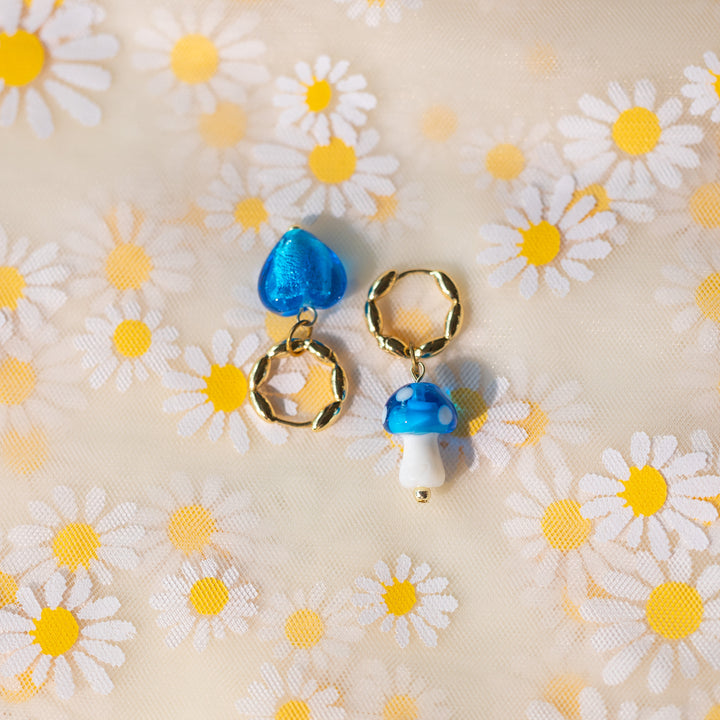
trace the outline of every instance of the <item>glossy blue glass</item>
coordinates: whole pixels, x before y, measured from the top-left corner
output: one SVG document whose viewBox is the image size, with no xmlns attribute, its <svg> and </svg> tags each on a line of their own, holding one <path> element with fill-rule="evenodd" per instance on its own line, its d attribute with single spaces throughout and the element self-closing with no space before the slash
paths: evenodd
<svg viewBox="0 0 720 720">
<path fill-rule="evenodd" d="M 264 264 L 259 277 L 258 290 L 263 305 L 271 311 L 282 316 L 294 316 L 304 307 L 321 309 L 333 306 L 343 297 L 347 286 L 347 276 L 343 265 L 336 253 L 312 234 L 300 228 L 292 228 L 282 236 L 270 253 Z"/>
<path fill-rule="evenodd" d="M 451 400 L 437 385 L 427 382 L 420 382 L 406 385 L 398 389 L 387 401 L 383 426 L 386 431 L 392 434 L 419 434 L 436 433 L 443 434 L 452 432 L 457 427 L 457 412 Z"/>
</svg>

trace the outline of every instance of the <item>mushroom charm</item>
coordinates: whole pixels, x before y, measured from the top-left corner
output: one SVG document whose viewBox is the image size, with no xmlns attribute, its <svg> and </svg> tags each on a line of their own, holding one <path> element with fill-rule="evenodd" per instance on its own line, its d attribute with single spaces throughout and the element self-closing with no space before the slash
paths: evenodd
<svg viewBox="0 0 720 720">
<path fill-rule="evenodd" d="M 439 451 L 438 435 L 450 433 L 457 427 L 457 411 L 447 395 L 436 385 L 428 382 L 414 382 L 400 388 L 387 400 L 383 427 L 389 434 L 402 436 L 404 445 L 399 472 L 400 483 L 403 487 L 414 488 L 416 501 L 425 502 L 429 499 L 430 488 L 442 486 L 445 479 L 445 471 Z"/>
</svg>

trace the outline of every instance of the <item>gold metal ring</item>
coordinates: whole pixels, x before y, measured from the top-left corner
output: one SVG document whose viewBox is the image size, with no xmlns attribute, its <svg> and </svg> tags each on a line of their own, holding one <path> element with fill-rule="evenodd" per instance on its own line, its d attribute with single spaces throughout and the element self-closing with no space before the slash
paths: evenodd
<svg viewBox="0 0 720 720">
<path fill-rule="evenodd" d="M 414 269 L 399 273 L 391 270 L 380 276 L 370 288 L 365 308 L 365 314 L 368 328 L 377 341 L 380 348 L 397 356 L 417 360 L 433 356 L 442 351 L 459 330 L 462 320 L 463 312 L 457 287 L 447 274 L 436 270 Z M 415 347 L 398 337 L 383 334 L 383 320 L 376 302 L 388 294 L 399 280 L 410 274 L 423 274 L 432 277 L 436 282 L 440 290 L 451 302 L 451 306 L 446 316 L 443 335 L 427 341 Z"/>
<path fill-rule="evenodd" d="M 267 353 L 256 362 L 250 374 L 249 383 L 249 394 L 251 402 L 259 415 L 269 422 L 275 422 L 294 427 L 310 427 L 315 431 L 322 430 L 329 425 L 338 417 L 347 394 L 347 379 L 344 371 L 338 362 L 333 350 L 319 342 L 310 338 L 303 339 L 287 339 L 270 348 Z M 320 410 L 312 420 L 300 422 L 278 416 L 261 388 L 270 375 L 272 359 L 298 355 L 306 351 L 322 363 L 332 366 L 330 381 L 333 401 Z"/>
</svg>

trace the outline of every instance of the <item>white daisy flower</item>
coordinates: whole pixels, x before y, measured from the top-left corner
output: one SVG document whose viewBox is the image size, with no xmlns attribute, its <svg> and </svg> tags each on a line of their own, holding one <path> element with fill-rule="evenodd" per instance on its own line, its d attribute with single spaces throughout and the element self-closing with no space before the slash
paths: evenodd
<svg viewBox="0 0 720 720">
<path fill-rule="evenodd" d="M 660 561 L 670 557 L 669 531 L 675 531 L 683 543 L 691 549 L 702 550 L 708 547 L 708 536 L 701 523 L 711 522 L 719 517 L 716 508 L 703 498 L 720 494 L 720 476 L 698 474 L 706 465 L 706 454 L 701 452 L 679 453 L 677 439 L 673 436 L 656 436 L 651 440 L 645 432 L 635 432 L 631 438 L 630 451 L 632 466 L 628 464 L 619 451 L 610 448 L 603 451 L 602 462 L 610 476 L 587 474 L 580 480 L 580 491 L 592 498 L 583 504 L 581 512 L 584 518 L 597 520 L 594 538 L 601 543 L 618 538 L 632 549 L 637 548 L 646 532 L 653 555 Z"/>
<path fill-rule="evenodd" d="M 278 119 L 279 125 L 289 125 L 297 123 L 303 132 L 310 132 L 320 144 L 328 144 L 332 135 L 341 136 L 347 132 L 348 125 L 363 126 L 367 119 L 366 112 L 376 106 L 376 96 L 364 91 L 368 84 L 362 74 L 346 75 L 350 64 L 347 60 L 333 64 L 328 55 L 320 55 L 312 68 L 309 63 L 302 61 L 295 64 L 296 78 L 281 76 L 276 81 L 277 93 L 274 98 L 274 105 L 283 109 Z"/>
<path fill-rule="evenodd" d="M 16 526 L 7 535 L 14 548 L 0 564 L 5 572 L 23 576 L 23 582 L 42 582 L 59 569 L 64 569 L 71 573 L 88 572 L 101 584 L 112 582 L 114 569 L 134 569 L 140 560 L 135 547 L 144 534 L 144 528 L 137 523 L 135 502 L 127 502 L 111 507 L 107 506 L 106 490 L 99 487 L 93 487 L 79 503 L 73 490 L 66 486 L 56 486 L 52 491 L 53 505 L 40 501 L 31 501 L 28 506 L 30 513 L 37 524 Z"/>
<path fill-rule="evenodd" d="M 252 497 L 247 490 L 229 490 L 221 477 L 208 476 L 199 487 L 195 485 L 184 475 L 178 474 L 171 478 L 168 488 L 151 487 L 146 490 L 152 507 L 141 507 L 138 511 L 137 521 L 145 527 L 146 532 L 140 546 L 142 552 L 141 571 L 156 575 L 159 568 L 164 574 L 176 572 L 184 561 L 196 558 L 222 557 L 243 568 L 254 564 L 255 557 L 261 554 L 263 561 L 271 561 L 277 554 L 266 541 L 266 531 L 260 517 L 253 507 Z M 253 577 L 261 574 L 254 568 Z"/>
<path fill-rule="evenodd" d="M 61 426 L 64 420 L 64 410 L 84 408 L 86 398 L 77 386 L 82 378 L 82 371 L 74 360 L 74 350 L 68 342 L 56 342 L 57 334 L 52 327 L 44 325 L 27 335 L 23 333 L 17 334 L 0 345 L 0 433 L 7 429 L 23 436 L 30 434 L 34 427 Z"/>
<path fill-rule="evenodd" d="M 682 241 L 705 241 L 710 238 L 716 241 L 720 235 L 720 162 L 714 153 L 704 158 L 701 165 L 686 175 L 682 184 L 676 189 L 663 191 L 658 203 L 659 211 L 655 221 L 648 227 L 651 233 L 663 237 L 680 236 Z"/>
<path fill-rule="evenodd" d="M 512 358 L 508 370 L 511 391 L 515 398 L 529 405 L 530 411 L 522 421 L 515 421 L 528 435 L 520 444 L 516 454 L 518 461 L 526 464 L 531 461 L 526 456 L 532 456 L 535 463 L 541 459 L 551 468 L 553 477 L 561 477 L 564 483 L 570 483 L 571 476 L 563 444 L 579 446 L 587 443 L 590 437 L 590 430 L 585 424 L 592 416 L 592 408 L 580 399 L 582 387 L 577 380 L 568 380 L 558 385 L 549 375 L 543 373 L 531 379 L 527 365 L 519 358 Z"/>
<path fill-rule="evenodd" d="M 441 689 L 434 687 L 413 673 L 405 665 L 399 665 L 393 670 L 389 670 L 384 663 L 376 660 L 362 662 L 351 678 L 346 705 L 352 717 L 370 720 L 399 720 L 403 718 L 422 718 L 422 720 L 449 720 L 453 711 L 446 705 L 446 693 Z"/>
<path fill-rule="evenodd" d="M 260 144 L 253 149 L 254 158 L 265 167 L 260 172 L 260 180 L 269 192 L 280 191 L 287 203 L 301 202 L 301 211 L 304 216 L 317 216 L 327 209 L 335 218 L 344 215 L 349 206 L 362 215 L 372 216 L 379 210 L 375 196 L 387 196 L 395 192 L 395 185 L 388 176 L 398 169 L 398 159 L 391 155 L 378 156 L 370 154 L 379 143 L 379 135 L 375 129 L 362 130 L 358 136 L 353 128 L 348 125 L 340 135 L 331 137 L 327 142 L 321 143 L 295 127 L 282 127 L 275 131 L 280 144 Z"/>
<path fill-rule="evenodd" d="M 206 650 L 211 634 L 218 640 L 224 639 L 227 631 L 237 634 L 245 633 L 249 628 L 247 619 L 258 612 L 253 600 L 257 597 L 257 589 L 249 583 L 237 584 L 241 574 L 232 564 L 221 572 L 217 562 L 210 558 L 195 562 L 184 562 L 180 574 L 167 576 L 163 581 L 166 592 L 151 595 L 150 600 L 151 608 L 162 612 L 157 618 L 157 625 L 162 628 L 170 628 L 165 640 L 167 645 L 172 648 L 176 647 L 193 631 L 193 647 L 199 652 Z"/>
<path fill-rule="evenodd" d="M 558 123 L 558 129 L 571 140 L 564 148 L 565 158 L 579 165 L 583 165 L 592 172 L 603 172 L 616 163 L 632 165 L 635 176 L 643 171 L 639 170 L 644 164 L 658 183 L 675 189 L 681 185 L 682 176 L 678 168 L 693 168 L 699 165 L 698 153 L 687 146 L 699 143 L 703 137 L 703 130 L 697 125 L 677 123 L 683 111 L 682 101 L 677 98 L 669 98 L 655 112 L 656 90 L 651 81 L 643 79 L 635 83 L 633 102 L 618 82 L 610 82 L 608 89 L 608 95 L 612 104 L 588 94 L 584 94 L 578 103 L 585 116 L 563 116 Z"/>
<path fill-rule="evenodd" d="M 720 685 L 716 685 L 706 690 L 696 687 L 691 690 L 688 702 L 688 718 L 702 718 L 705 720 L 712 720 L 720 714 Z"/>
<path fill-rule="evenodd" d="M 3 71 L 0 77 L 0 127 L 9 127 L 15 123 L 23 100 L 28 121 L 39 138 L 48 138 L 54 131 L 52 114 L 43 92 L 55 101 L 57 105 L 82 125 L 95 126 L 100 122 L 102 111 L 98 105 L 76 89 L 99 91 L 108 90 L 111 80 L 109 72 L 95 62 L 114 58 L 119 48 L 117 39 L 111 35 L 94 33 L 93 25 L 98 21 L 92 6 L 76 3 L 58 7 L 54 0 L 35 0 L 32 4 L 19 0 L 3 0 L 0 4 L 0 28 L 3 38 Z"/>
<path fill-rule="evenodd" d="M 75 347 L 85 353 L 82 360 L 83 368 L 94 368 L 89 380 L 92 389 L 98 389 L 116 372 L 116 387 L 124 393 L 131 385 L 134 377 L 141 382 L 148 380 L 150 370 L 159 376 L 170 370 L 168 360 L 179 356 L 180 352 L 175 343 L 179 333 L 175 327 L 160 327 L 162 317 L 159 311 L 153 310 L 143 314 L 137 302 L 128 302 L 119 310 L 113 306 L 108 306 L 105 312 L 105 318 L 87 318 L 84 324 L 88 333 L 75 338 Z"/>
<path fill-rule="evenodd" d="M 102 313 L 109 304 L 140 299 L 150 307 L 160 307 L 164 304 L 165 293 L 186 292 L 191 288 L 191 278 L 184 273 L 194 265 L 194 255 L 182 247 L 183 232 L 181 228 L 162 224 L 152 219 L 141 209 L 122 201 L 105 216 L 89 208 L 84 214 L 84 229 L 67 234 L 66 243 L 77 256 L 73 257 L 76 275 L 82 276 L 71 283 L 71 288 L 80 296 L 95 296 L 90 309 Z"/>
<path fill-rule="evenodd" d="M 196 204 L 206 212 L 204 223 L 207 228 L 222 230 L 221 239 L 226 243 L 238 241 L 241 250 L 249 250 L 257 239 L 267 247 L 271 247 L 300 214 L 299 209 L 288 203 L 282 192 L 271 192 L 261 187 L 256 169 L 252 168 L 242 176 L 232 165 L 225 163 L 220 170 L 220 177 L 210 185 L 209 193 L 200 197 Z"/>
<path fill-rule="evenodd" d="M 264 42 L 245 38 L 258 26 L 260 15 L 248 12 L 230 21 L 225 5 L 213 1 L 199 17 L 192 11 L 184 12 L 179 20 L 166 8 L 155 8 L 151 15 L 154 27 L 140 30 L 135 34 L 137 43 L 147 49 L 134 54 L 134 64 L 139 70 L 155 73 L 149 84 L 150 93 L 157 95 L 168 95 L 169 102 L 177 113 L 186 114 L 196 107 L 206 113 L 214 113 L 218 101 L 243 102 L 246 98 L 246 87 L 268 82 L 270 78 L 267 68 L 256 61 L 266 50 Z"/>
<path fill-rule="evenodd" d="M 545 166 L 548 156 L 554 159 L 556 155 L 551 144 L 545 141 L 551 126 L 547 123 L 538 124 L 526 130 L 525 123 L 521 118 L 514 118 L 507 127 L 499 126 L 490 134 L 480 128 L 472 132 L 468 143 L 461 146 L 460 153 L 463 160 L 460 167 L 463 173 L 476 176 L 475 185 L 480 189 L 484 190 L 492 186 L 506 201 L 514 193 L 518 192 L 527 184 L 544 186 L 549 180 Z"/>
<path fill-rule="evenodd" d="M 699 352 L 695 347 L 689 347 L 684 349 L 681 355 L 681 368 L 677 376 L 678 385 L 685 390 L 687 407 L 700 417 L 705 418 L 714 418 L 720 409 L 720 358 L 716 352 Z"/>
<path fill-rule="evenodd" d="M 284 675 L 271 663 L 264 663 L 260 669 L 261 680 L 252 682 L 248 688 L 247 696 L 236 701 L 235 706 L 239 713 L 250 720 L 271 720 L 297 718 L 305 720 L 344 720 L 346 712 L 338 703 L 340 699 L 340 693 L 334 685 L 321 684 L 303 668 L 297 664 L 292 666 Z"/>
<path fill-rule="evenodd" d="M 419 637 L 427 647 L 437 646 L 437 632 L 432 628 L 446 628 L 450 621 L 447 613 L 453 612 L 459 605 L 453 596 L 443 592 L 449 584 L 446 577 L 429 577 L 431 567 L 426 563 L 419 564 L 413 571 L 411 559 L 403 553 L 398 559 L 393 573 L 384 561 L 378 561 L 374 567 L 377 580 L 363 576 L 356 577 L 355 584 L 361 592 L 352 597 L 353 603 L 363 609 L 358 618 L 360 625 L 368 625 L 383 617 L 380 628 L 383 632 L 394 631 L 396 641 L 401 648 L 407 647 L 410 640 L 410 626 L 414 627 Z"/>
<path fill-rule="evenodd" d="M 520 275 L 519 291 L 526 300 L 533 296 L 538 288 L 540 268 L 547 285 L 555 294 L 564 297 L 570 289 L 570 281 L 560 271 L 577 281 L 586 282 L 595 274 L 586 266 L 585 261 L 605 258 L 612 249 L 611 243 L 599 238 L 616 226 L 615 214 L 608 210 L 591 214 L 596 204 L 595 196 L 587 195 L 575 202 L 574 197 L 576 184 L 572 176 L 566 175 L 557 182 L 550 197 L 534 186 L 526 186 L 519 195 L 521 208 L 508 207 L 504 212 L 510 225 L 489 224 L 480 227 L 480 233 L 492 246 L 478 255 L 478 262 L 483 265 L 501 265 L 488 278 L 491 287 L 499 287 Z"/>
<path fill-rule="evenodd" d="M 720 74 L 720 61 L 715 53 L 711 51 L 706 51 L 703 56 L 706 68 L 692 65 L 684 68 L 684 75 L 690 82 L 682 86 L 681 93 L 692 100 L 689 110 L 692 115 L 703 115 L 712 109 L 710 119 L 715 123 L 720 122 L 720 95 L 718 81 Z"/>
<path fill-rule="evenodd" d="M 422 0 L 335 0 L 336 3 L 349 4 L 347 15 L 350 19 L 356 19 L 362 16 L 366 24 L 371 27 L 377 27 L 384 18 L 396 24 L 402 17 L 402 9 L 407 8 L 415 10 L 422 8 Z"/>
<path fill-rule="evenodd" d="M 720 342 L 720 252 L 709 242 L 694 242 L 684 238 L 677 244 L 677 251 L 682 265 L 665 265 L 662 269 L 663 277 L 672 284 L 658 288 L 655 292 L 655 298 L 658 303 L 672 307 L 676 311 L 670 326 L 678 333 L 692 332 L 696 337 L 698 347 L 705 353 L 710 353 L 718 349 Z"/>
<path fill-rule="evenodd" d="M 373 216 L 360 216 L 358 224 L 360 232 L 371 241 L 378 241 L 396 239 L 400 236 L 411 231 L 421 230 L 426 224 L 425 216 L 427 209 L 427 203 L 424 197 L 424 188 L 421 182 L 411 182 L 406 184 L 399 184 L 395 192 L 387 195 L 373 195 L 377 209 Z"/>
<path fill-rule="evenodd" d="M 248 94 L 247 100 L 239 103 L 220 99 L 211 113 L 197 109 L 181 116 L 170 112 L 159 117 L 158 122 L 159 127 L 173 135 L 169 156 L 171 169 L 178 172 L 185 171 L 190 163 L 202 177 L 217 175 L 222 165 L 228 162 L 236 166 L 247 164 L 253 146 L 258 143 L 272 141 L 276 122 L 276 112 L 271 106 L 265 88 Z"/>
<path fill-rule="evenodd" d="M 237 304 L 223 315 L 225 320 L 231 327 L 239 328 L 245 332 L 252 332 L 275 344 L 287 338 L 290 330 L 296 321 L 296 317 L 283 317 L 266 309 L 258 297 L 257 286 L 235 285 L 231 291 Z M 366 331 L 358 331 L 356 311 L 364 301 L 364 293 L 362 299 L 358 296 L 346 296 L 345 302 L 322 312 L 320 333 L 322 340 L 332 347 L 350 352 L 360 352 L 366 343 Z"/>
<path fill-rule="evenodd" d="M 641 720 L 682 720 L 682 712 L 680 708 L 674 705 L 668 705 L 654 711 L 644 706 L 640 707 L 635 701 L 625 701 L 620 704 L 616 713 L 609 713 L 607 705 L 601 693 L 596 688 L 577 685 L 570 694 L 563 696 L 562 692 L 558 692 L 556 696 L 545 700 L 531 702 L 526 711 L 526 717 L 530 720 L 566 720 L 571 717 L 580 720 Z"/>
<path fill-rule="evenodd" d="M 527 440 L 528 432 L 522 426 L 522 421 L 527 418 L 531 406 L 527 402 L 513 401 L 505 397 L 510 384 L 505 377 L 483 379 L 480 364 L 474 361 L 466 361 L 461 364 L 457 374 L 446 364 L 439 365 L 435 372 L 435 379 L 452 401 L 458 413 L 458 424 L 453 433 L 440 437 L 440 445 L 449 467 L 456 467 L 462 457 L 470 472 L 478 468 L 481 454 L 487 457 L 496 468 L 504 468 L 510 460 L 513 447 L 520 446 Z"/>
<path fill-rule="evenodd" d="M 672 678 L 676 664 L 685 679 L 697 677 L 700 667 L 697 655 L 715 670 L 720 670 L 720 641 L 717 637 L 717 621 L 720 616 L 720 603 L 716 597 L 720 589 L 720 565 L 705 565 L 701 573 L 694 572 L 688 552 L 680 547 L 670 559 L 664 572 L 649 552 L 637 552 L 637 576 L 612 571 L 604 579 L 603 586 L 612 597 L 591 599 L 582 604 L 580 611 L 585 620 L 605 626 L 593 635 L 592 642 L 597 652 L 617 651 L 603 669 L 603 680 L 610 685 L 620 685 L 635 671 L 646 656 L 653 655 L 646 681 L 651 692 L 660 693 L 666 690 Z"/>
<path fill-rule="evenodd" d="M 4 229 L 0 225 L 0 316 L 0 324 L 16 316 L 19 324 L 29 331 L 36 329 L 41 323 L 61 307 L 67 299 L 67 294 L 57 286 L 68 278 L 70 271 L 66 265 L 56 264 L 59 248 L 58 243 L 48 243 L 30 252 L 29 241 L 23 237 L 10 244 Z M 0 340 L 6 334 L 0 328 Z"/>
<path fill-rule="evenodd" d="M 214 442 L 220 438 L 226 429 L 235 449 L 243 455 L 249 449 L 249 437 L 245 418 L 249 418 L 260 434 L 271 443 L 276 445 L 284 443 L 288 436 L 287 430 L 278 424 L 267 422 L 260 418 L 248 401 L 248 377 L 259 346 L 259 340 L 256 335 L 248 335 L 238 343 L 233 354 L 234 341 L 230 333 L 224 330 L 217 330 L 213 335 L 211 361 L 199 346 L 190 346 L 185 349 L 184 358 L 190 372 L 171 371 L 164 374 L 162 380 L 165 387 L 179 392 L 164 402 L 163 408 L 166 412 L 185 413 L 178 424 L 178 433 L 184 437 L 192 437 L 209 421 L 208 438 Z M 302 388 L 304 381 L 300 374 L 294 372 L 278 373 L 274 374 L 268 385 L 278 393 L 284 395 L 296 392 Z"/>
<path fill-rule="evenodd" d="M 290 597 L 283 593 L 273 596 L 269 601 L 269 607 L 259 614 L 263 625 L 258 632 L 260 639 L 273 642 L 273 655 L 277 658 L 284 659 L 291 657 L 292 661 L 307 667 L 311 664 L 319 672 L 325 671 L 350 655 L 350 644 L 359 641 L 364 631 L 356 624 L 356 611 L 350 605 L 351 589 L 343 589 L 331 597 L 326 597 L 327 587 L 319 581 L 307 594 L 300 589 Z"/>
<path fill-rule="evenodd" d="M 56 695 L 66 700 L 75 694 L 74 671 L 80 673 L 95 692 L 108 695 L 115 686 L 101 663 L 119 668 L 125 661 L 125 654 L 115 643 L 133 638 L 136 629 L 131 622 L 112 619 L 120 607 L 118 599 L 112 596 L 91 599 L 92 583 L 85 573 L 77 573 L 71 588 L 61 572 L 56 572 L 46 581 L 42 593 L 24 585 L 18 591 L 19 610 L 0 609 L 0 643 L 9 654 L 0 665 L 0 676 L 13 676 L 32 668 L 32 682 L 39 687 L 49 676 L 53 678 Z"/>
<path fill-rule="evenodd" d="M 576 498 L 576 493 L 568 477 L 563 474 L 557 474 L 551 487 L 537 473 L 532 455 L 526 455 L 518 461 L 517 474 L 523 486 L 523 492 L 515 492 L 508 496 L 506 503 L 515 516 L 503 523 L 505 535 L 522 541 L 521 555 L 533 561 L 533 582 L 541 587 L 547 587 L 557 578 L 563 581 L 568 602 L 577 606 L 589 595 L 594 586 L 600 585 L 605 574 L 613 567 L 627 567 L 630 563 L 629 554 L 615 544 L 599 543 L 593 535 L 593 522 L 582 515 L 581 504 Z"/>
</svg>

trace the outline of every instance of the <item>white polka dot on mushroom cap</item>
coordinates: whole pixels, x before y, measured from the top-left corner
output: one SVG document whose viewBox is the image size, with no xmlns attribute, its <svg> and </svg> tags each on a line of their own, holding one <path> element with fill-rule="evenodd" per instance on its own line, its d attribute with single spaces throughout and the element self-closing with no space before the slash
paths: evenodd
<svg viewBox="0 0 720 720">
<path fill-rule="evenodd" d="M 442 406 L 438 411 L 438 418 L 439 422 L 443 425 L 448 425 L 451 423 L 453 416 L 452 412 L 450 408 L 446 406 Z"/>
<path fill-rule="evenodd" d="M 410 399 L 413 394 L 412 388 L 406 386 L 397 391 L 396 396 L 396 400 L 399 402 L 403 402 Z"/>
</svg>

